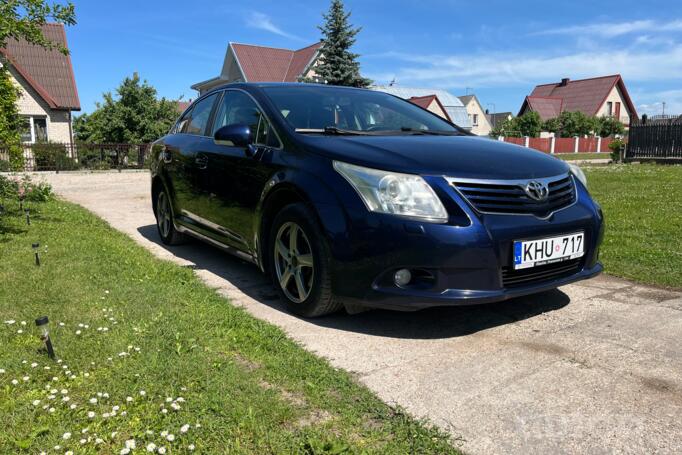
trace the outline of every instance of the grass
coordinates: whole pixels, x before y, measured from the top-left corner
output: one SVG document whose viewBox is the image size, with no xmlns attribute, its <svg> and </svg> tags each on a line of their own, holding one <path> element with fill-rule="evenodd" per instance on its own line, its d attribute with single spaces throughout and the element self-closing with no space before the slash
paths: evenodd
<svg viewBox="0 0 682 455">
<path fill-rule="evenodd" d="M 640 282 L 674 288 L 682 288 L 682 166 L 642 165 L 611 165 L 603 167 L 585 167 L 591 194 L 602 205 L 606 222 L 606 231 L 601 253 L 606 272 Z"/>
<path fill-rule="evenodd" d="M 0 436 L 0 453 L 66 453 L 124 453 L 133 439 L 139 453 L 151 442 L 171 453 L 189 453 L 192 444 L 196 453 L 316 453 L 456 453 L 445 434 L 382 402 L 347 373 L 334 368 L 288 339 L 280 329 L 254 318 L 229 303 L 199 281 L 189 269 L 160 260 L 82 208 L 59 200 L 32 206 L 32 224 L 27 226 L 15 203 L 9 205 L 7 214 L 0 216 Z M 32 320 L 46 314 L 51 320 L 51 334 L 59 361 L 52 361 L 37 351 L 41 344 Z M 30 244 L 40 242 L 41 267 L 35 266 Z"/>
<path fill-rule="evenodd" d="M 604 159 L 610 159 L 610 153 L 562 153 L 558 154 L 551 155 L 557 158 L 561 159 L 565 161 L 581 160 Z"/>
</svg>

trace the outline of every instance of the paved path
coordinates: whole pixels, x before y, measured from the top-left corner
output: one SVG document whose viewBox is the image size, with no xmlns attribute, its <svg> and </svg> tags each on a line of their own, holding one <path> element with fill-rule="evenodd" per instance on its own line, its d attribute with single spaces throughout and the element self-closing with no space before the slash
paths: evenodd
<svg viewBox="0 0 682 455">
<path fill-rule="evenodd" d="M 452 434 L 456 444 L 471 454 L 522 453 L 682 453 L 682 294 L 651 288 L 608 277 L 602 277 L 529 298 L 470 308 L 433 309 L 417 313 L 375 311 L 352 316 L 341 314 L 309 321 L 286 314 L 272 289 L 254 267 L 197 242 L 167 249 L 159 242 L 150 205 L 147 173 L 112 173 L 44 175 L 61 195 L 88 208 L 159 256 L 182 264 L 193 264 L 199 277 L 254 315 L 279 326 L 308 349 L 328 359 L 335 366 L 349 370 L 386 402 L 399 404 L 415 416 L 426 417 Z"/>
</svg>

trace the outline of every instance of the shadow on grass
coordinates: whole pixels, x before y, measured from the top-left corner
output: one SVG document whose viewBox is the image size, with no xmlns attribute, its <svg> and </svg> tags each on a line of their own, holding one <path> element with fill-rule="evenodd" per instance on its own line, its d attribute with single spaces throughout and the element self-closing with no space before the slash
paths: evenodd
<svg viewBox="0 0 682 455">
<path fill-rule="evenodd" d="M 418 339 L 435 339 L 456 337 L 467 335 L 498 326 L 534 317 L 540 314 L 561 309 L 570 303 L 570 298 L 558 289 L 530 296 L 522 297 L 498 303 L 468 306 L 432 308 L 416 312 L 403 312 L 376 310 L 355 315 L 348 315 L 343 311 L 333 315 L 307 320 L 316 325 L 347 331 L 386 337 Z M 270 282 L 257 267 L 208 245 L 193 240 L 184 245 L 168 247 L 161 242 L 155 225 L 138 227 L 138 232 L 148 240 L 159 245 L 174 255 L 191 263 L 190 267 L 196 270 L 204 269 L 229 282 L 243 293 L 262 304 L 282 312 L 288 312 Z"/>
</svg>

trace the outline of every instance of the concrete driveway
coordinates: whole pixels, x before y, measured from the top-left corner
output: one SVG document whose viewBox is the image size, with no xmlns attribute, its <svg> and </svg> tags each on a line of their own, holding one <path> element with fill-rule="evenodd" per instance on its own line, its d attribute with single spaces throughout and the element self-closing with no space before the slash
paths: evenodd
<svg viewBox="0 0 682 455">
<path fill-rule="evenodd" d="M 161 245 L 156 230 L 149 199 L 149 175 L 142 172 L 79 174 L 66 173 L 41 175 L 65 198 L 86 207 L 160 257 L 194 267 L 197 275 L 236 305 L 244 306 L 251 314 L 279 326 L 308 349 L 329 360 L 333 366 L 349 370 L 386 402 L 399 405 L 417 417 L 424 417 L 452 434 L 454 443 L 467 453 L 682 453 L 682 294 L 635 284 L 606 276 L 548 293 L 497 304 L 464 308 L 434 309 L 416 313 L 375 311 L 352 316 L 341 314 L 314 320 L 302 320 L 287 313 L 262 275 L 253 266 L 197 242 L 170 248 Z"/>
</svg>

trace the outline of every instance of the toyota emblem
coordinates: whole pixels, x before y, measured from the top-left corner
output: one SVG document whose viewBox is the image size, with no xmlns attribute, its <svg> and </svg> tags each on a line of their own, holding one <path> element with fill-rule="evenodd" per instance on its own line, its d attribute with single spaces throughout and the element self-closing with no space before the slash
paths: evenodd
<svg viewBox="0 0 682 455">
<path fill-rule="evenodd" d="M 525 193 L 532 199 L 538 201 L 543 201 L 547 199 L 549 192 L 547 185 L 538 181 L 529 181 L 524 188 Z"/>
</svg>

